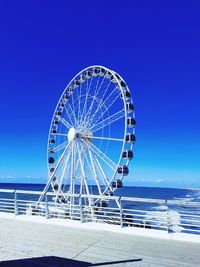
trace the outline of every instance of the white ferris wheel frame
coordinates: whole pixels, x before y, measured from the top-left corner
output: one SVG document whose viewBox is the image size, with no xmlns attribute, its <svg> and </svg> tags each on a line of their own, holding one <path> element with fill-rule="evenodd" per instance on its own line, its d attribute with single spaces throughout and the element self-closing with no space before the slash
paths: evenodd
<svg viewBox="0 0 200 267">
<path fill-rule="evenodd" d="M 120 91 L 123 102 L 124 110 L 124 132 L 123 139 L 102 137 L 98 137 L 92 136 L 92 139 L 101 139 L 113 141 L 118 141 L 122 143 L 118 162 L 113 164 L 112 165 L 112 160 L 107 157 L 103 152 L 97 150 L 98 148 L 91 142 L 88 144 L 87 140 L 82 140 L 88 147 L 89 159 L 87 159 L 91 164 L 91 169 L 94 174 L 95 184 L 97 185 L 99 194 L 104 195 L 109 189 L 116 191 L 111 186 L 117 174 L 119 165 L 122 161 L 122 157 L 125 147 L 126 143 L 127 129 L 128 129 L 127 124 L 128 115 L 127 108 L 127 101 L 124 94 L 124 90 L 120 83 L 121 81 L 125 82 L 121 76 L 118 73 L 103 66 L 97 65 L 92 65 L 82 70 L 72 78 L 65 88 L 59 99 L 55 108 L 51 122 L 50 127 L 48 138 L 47 150 L 47 154 L 49 154 L 49 140 L 51 139 L 52 131 L 51 133 L 53 123 L 55 119 L 59 106 L 63 99 L 66 93 L 66 91 L 74 81 L 84 73 L 89 70 L 100 69 L 104 69 L 106 73 L 111 73 L 114 77 L 117 86 Z M 53 178 L 58 168 L 68 149 L 72 146 L 71 151 L 72 155 L 71 158 L 71 183 L 74 176 L 74 171 L 76 167 L 76 164 L 80 164 L 80 168 L 83 176 L 83 182 L 85 182 L 85 176 L 83 164 L 81 156 L 83 154 L 83 150 L 81 153 L 78 143 L 76 153 L 78 156 L 78 163 L 74 164 L 74 146 L 72 142 L 66 142 L 66 146 L 60 157 L 54 170 L 51 174 L 48 160 L 47 156 L 47 162 L 49 179 L 39 200 L 40 202 L 44 195 L 49 189 L 52 184 Z M 96 172 L 95 165 L 98 166 L 99 171 L 101 172 L 105 179 L 108 179 L 105 174 L 99 161 L 97 157 L 93 157 L 92 153 L 101 153 L 102 160 L 109 165 L 110 163 L 112 169 L 114 169 L 112 177 L 107 181 L 107 185 L 103 192 L 102 192 L 98 183 L 98 179 L 95 178 L 97 176 Z M 53 190 L 56 196 L 56 201 L 59 195 L 63 193 L 61 188 L 63 180 L 63 176 L 61 178 L 58 191 Z M 70 158 L 70 151 L 64 165 L 67 165 Z M 131 152 L 133 149 L 133 143 L 130 143 L 129 145 Z M 128 167 L 130 159 L 126 159 L 126 166 Z M 85 184 L 87 194 L 91 194 L 87 188 L 88 185 Z M 67 122 L 67 128 L 71 127 L 70 122 L 65 121 Z M 126 89 L 129 93 L 131 92 L 126 84 Z M 128 102 L 132 103 L 131 96 L 128 101 Z M 73 109 L 73 115 L 75 119 L 75 112 Z M 82 117 L 84 116 L 84 112 L 81 119 L 87 119 Z M 120 181 L 125 177 L 121 176 Z M 67 136 L 67 132 L 66 134 L 60 134 Z M 73 94 L 69 97 L 73 97 L 74 91 Z M 89 113 L 90 109 L 85 115 Z M 112 106 L 115 101 L 110 105 Z M 90 105 L 89 109 L 92 107 Z M 93 118 L 95 115 L 93 113 Z"/>
</svg>

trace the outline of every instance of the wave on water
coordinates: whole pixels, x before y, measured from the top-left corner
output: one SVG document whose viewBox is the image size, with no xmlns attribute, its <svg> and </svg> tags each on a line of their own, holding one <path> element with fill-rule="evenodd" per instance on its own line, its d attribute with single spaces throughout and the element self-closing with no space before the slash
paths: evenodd
<svg viewBox="0 0 200 267">
<path fill-rule="evenodd" d="M 181 232 L 184 228 L 180 226 L 179 225 L 181 220 L 181 216 L 180 215 L 177 211 L 173 210 L 168 210 L 166 213 L 166 207 L 162 206 L 161 206 L 159 211 L 149 211 L 147 215 L 147 219 L 152 221 L 156 225 L 162 226 L 168 228 L 169 231 L 176 232 Z M 165 208 L 165 211 L 162 210 Z"/>
<path fill-rule="evenodd" d="M 188 198 L 192 198 L 195 202 L 196 201 L 200 200 L 200 190 L 193 189 L 195 190 L 191 190 L 188 194 L 187 193 L 185 197 L 188 199 Z"/>
</svg>

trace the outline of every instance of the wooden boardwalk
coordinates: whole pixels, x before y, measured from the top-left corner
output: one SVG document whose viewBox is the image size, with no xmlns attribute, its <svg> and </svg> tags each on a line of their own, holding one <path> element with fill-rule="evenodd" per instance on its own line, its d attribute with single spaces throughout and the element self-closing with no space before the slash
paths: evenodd
<svg viewBox="0 0 200 267">
<path fill-rule="evenodd" d="M 93 230 L 77 228 L 72 228 L 54 224 L 48 224 L 2 218 L 0 220 L 0 266 L 50 266 L 54 267 L 77 266 L 157 266 L 200 266 L 200 244 L 182 241 L 169 240 L 118 233 L 100 230 Z"/>
</svg>

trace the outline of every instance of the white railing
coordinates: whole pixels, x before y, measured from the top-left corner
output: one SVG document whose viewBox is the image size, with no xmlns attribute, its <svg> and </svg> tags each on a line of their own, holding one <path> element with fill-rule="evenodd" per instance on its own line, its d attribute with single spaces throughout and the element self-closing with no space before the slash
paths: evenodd
<svg viewBox="0 0 200 267">
<path fill-rule="evenodd" d="M 200 234 L 200 202 L 193 202 L 187 201 L 152 199 L 110 196 L 65 194 L 65 198 L 73 198 L 74 204 L 55 203 L 51 200 L 54 194 L 50 192 L 46 193 L 43 201 L 39 203 L 37 201 L 42 192 L 37 191 L 17 190 L 10 190 L 0 189 L 0 213 L 13 213 L 17 216 L 23 215 L 42 216 L 49 219 L 54 218 L 77 220 L 83 223 L 86 222 L 96 222 L 108 224 L 119 225 L 122 227 L 136 227 L 150 229 L 154 229 L 166 231 L 169 233 L 174 232 L 179 232 Z M 105 203 L 119 203 L 119 207 L 110 205 L 107 207 L 99 207 L 95 204 L 90 206 L 83 202 L 88 199 L 90 199 L 92 203 L 97 203 L 103 200 Z M 148 205 L 157 205 L 155 206 L 161 210 L 144 209 Z"/>
</svg>

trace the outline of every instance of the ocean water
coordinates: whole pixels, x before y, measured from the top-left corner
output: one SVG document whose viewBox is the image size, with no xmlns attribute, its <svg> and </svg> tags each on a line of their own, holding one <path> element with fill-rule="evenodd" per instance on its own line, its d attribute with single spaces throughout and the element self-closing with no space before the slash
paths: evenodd
<svg viewBox="0 0 200 267">
<path fill-rule="evenodd" d="M 142 198 L 146 198 L 161 199 L 166 200 L 181 199 L 185 199 L 193 201 L 200 201 L 200 190 L 192 189 L 187 189 L 169 188 L 147 187 L 146 187 L 124 186 L 123 188 L 116 191 L 116 195 L 121 196 L 131 197 Z M 0 189 L 4 189 L 25 190 L 36 191 L 40 191 L 44 190 L 45 184 L 34 184 L 12 183 L 0 183 Z M 93 194 L 97 194 L 97 189 L 95 186 L 91 186 Z"/>
</svg>

